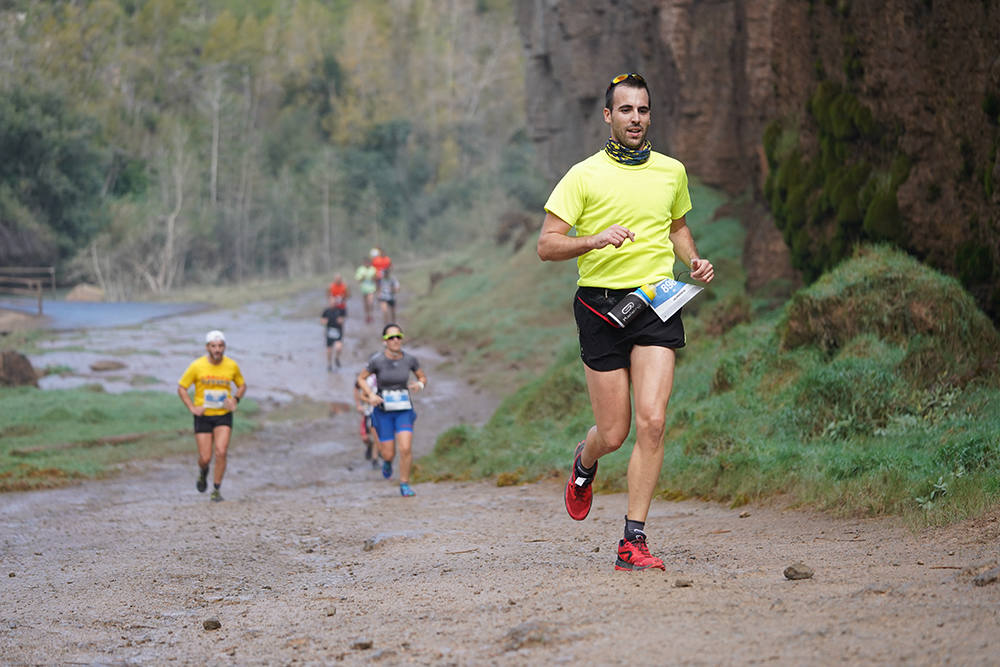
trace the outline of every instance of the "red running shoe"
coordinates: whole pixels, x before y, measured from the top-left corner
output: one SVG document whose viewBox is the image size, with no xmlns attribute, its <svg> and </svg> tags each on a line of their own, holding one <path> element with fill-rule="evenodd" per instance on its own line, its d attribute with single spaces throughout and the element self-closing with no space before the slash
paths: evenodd
<svg viewBox="0 0 1000 667">
<path fill-rule="evenodd" d="M 628 571 L 655 568 L 666 570 L 663 561 L 659 558 L 652 555 L 647 547 L 645 536 L 640 534 L 635 541 L 627 541 L 623 539 L 619 541 L 618 554 L 615 565 L 615 569 Z"/>
<path fill-rule="evenodd" d="M 593 495 L 591 487 L 594 477 L 586 478 L 576 476 L 576 464 L 580 457 L 584 446 L 584 441 L 581 441 L 576 448 L 574 457 L 573 468 L 565 490 L 565 504 L 570 517 L 575 520 L 580 521 L 586 518 L 591 508 Z M 595 461 L 594 470 L 596 476 L 597 465 Z"/>
</svg>

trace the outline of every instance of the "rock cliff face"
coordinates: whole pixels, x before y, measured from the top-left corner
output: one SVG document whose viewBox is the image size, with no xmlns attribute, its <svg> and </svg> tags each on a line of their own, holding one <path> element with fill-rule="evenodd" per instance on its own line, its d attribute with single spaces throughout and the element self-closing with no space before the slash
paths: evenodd
<svg viewBox="0 0 1000 667">
<path fill-rule="evenodd" d="M 770 23 L 773 0 L 755 5 L 757 16 L 748 17 L 746 3 L 730 0 L 699 2 L 692 0 L 626 1 L 521 0 L 518 18 L 528 51 L 528 115 L 545 169 L 556 178 L 568 165 L 599 149 L 608 133 L 601 119 L 605 88 L 615 73 L 640 71 L 650 83 L 654 118 L 649 137 L 658 150 L 677 156 L 704 181 L 738 192 L 760 172 L 752 159 L 759 144 L 763 120 L 760 113 L 772 88 Z"/>
<path fill-rule="evenodd" d="M 734 193 L 755 192 L 758 202 L 768 167 L 762 144 L 763 129 L 774 119 L 800 119 L 804 134 L 809 132 L 807 104 L 821 77 L 845 83 L 880 122 L 900 133 L 899 146 L 911 159 L 910 175 L 898 191 L 899 209 L 905 220 L 910 251 L 945 271 L 961 276 L 961 247 L 986 247 L 991 261 L 966 283 L 988 309 L 1000 257 L 1000 163 L 998 159 L 1000 96 L 1000 3 L 990 0 L 886 0 L 882 3 L 828 0 L 518 0 L 518 19 L 527 52 L 528 119 L 545 173 L 554 181 L 571 164 L 598 149 L 608 134 L 600 116 L 606 84 L 618 72 L 639 71 L 648 79 L 652 91 L 653 121 L 649 136 L 655 148 L 679 158 L 702 181 Z M 772 254 L 761 265 L 789 272 L 787 252 L 764 207 L 749 222 L 747 259 L 761 252 Z M 766 277 L 751 270 L 751 285 L 766 282 Z"/>
</svg>

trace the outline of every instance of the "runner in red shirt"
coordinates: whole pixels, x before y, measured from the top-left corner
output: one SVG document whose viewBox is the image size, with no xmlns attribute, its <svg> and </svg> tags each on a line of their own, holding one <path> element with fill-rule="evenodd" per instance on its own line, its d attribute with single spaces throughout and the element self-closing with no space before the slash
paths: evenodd
<svg viewBox="0 0 1000 667">
<path fill-rule="evenodd" d="M 378 271 L 383 271 L 386 269 L 391 267 L 392 261 L 390 257 L 384 254 L 380 248 L 374 248 L 371 263 L 374 268 Z"/>
<path fill-rule="evenodd" d="M 346 283 L 344 282 L 341 273 L 336 273 L 329 287 L 329 295 L 332 302 L 330 306 L 345 308 L 349 294 L 349 289 Z"/>
</svg>

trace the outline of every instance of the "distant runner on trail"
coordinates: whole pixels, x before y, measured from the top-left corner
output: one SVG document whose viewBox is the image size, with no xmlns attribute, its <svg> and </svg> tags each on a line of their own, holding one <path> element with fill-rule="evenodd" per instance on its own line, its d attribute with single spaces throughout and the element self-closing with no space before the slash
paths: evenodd
<svg viewBox="0 0 1000 667">
<path fill-rule="evenodd" d="M 581 521 L 589 514 L 598 459 L 620 448 L 631 428 L 630 384 L 635 397 L 637 433 L 627 469 L 628 502 L 623 539 L 619 541 L 615 569 L 622 570 L 665 569 L 663 561 L 650 553 L 646 542 L 645 523 L 664 457 L 665 410 L 672 390 L 676 350 L 686 344 L 680 311 L 663 322 L 652 308 L 647 308 L 621 329 L 608 320 L 607 312 L 633 290 L 673 277 L 675 256 L 689 266 L 691 279 L 709 284 L 715 275 L 710 261 L 700 258 L 684 216 L 691 208 L 685 168 L 679 161 L 652 150 L 647 138 L 651 103 L 647 82 L 637 73 L 617 75 L 606 89 L 604 120 L 610 127 L 610 137 L 602 150 L 572 167 L 556 186 L 545 205 L 546 212 L 536 249 L 543 262 L 577 259 L 579 278 L 573 305 L 595 424 L 575 449 L 571 474 L 565 489 L 565 505 L 571 518 Z"/>
<path fill-rule="evenodd" d="M 234 413 L 247 388 L 237 362 L 225 356 L 226 342 L 222 331 L 214 330 L 206 334 L 206 354 L 190 364 L 179 380 L 177 394 L 194 417 L 194 429 L 198 455 L 199 474 L 195 486 L 200 493 L 207 489 L 207 477 L 214 449 L 215 461 L 214 484 L 211 500 L 217 502 L 223 500 L 220 489 L 226 467 L 228 446 L 230 442 Z M 193 401 L 188 391 L 193 384 L 195 388 Z M 231 394 L 231 388 L 235 384 L 236 394 Z"/>
<path fill-rule="evenodd" d="M 346 309 L 347 301 L 349 297 L 349 287 L 344 281 L 341 274 L 337 273 L 328 288 L 329 297 L 332 305 Z"/>
<path fill-rule="evenodd" d="M 398 449 L 400 461 L 399 474 L 401 496 L 411 496 L 416 495 L 409 483 L 412 464 L 412 447 L 413 429 L 416 416 L 411 400 L 411 395 L 426 388 L 427 379 L 416 357 L 402 350 L 403 332 L 397 324 L 389 323 L 382 331 L 384 350 L 373 355 L 358 377 L 358 382 L 369 403 L 375 406 L 371 417 L 378 436 L 380 453 L 383 460 L 382 475 L 388 480 L 392 475 L 392 462 Z M 376 391 L 372 390 L 366 379 L 373 374 L 376 380 Z M 416 381 L 410 381 L 411 372 L 415 377 Z"/>
<path fill-rule="evenodd" d="M 396 294 L 400 287 L 399 281 L 392 275 L 391 268 L 387 267 L 379 272 L 378 277 L 378 287 L 377 296 L 382 314 L 384 324 L 388 324 L 396 320 Z"/>
<path fill-rule="evenodd" d="M 330 296 L 328 307 L 322 312 L 321 317 L 325 332 L 327 370 L 332 371 L 334 362 L 337 368 L 341 367 L 340 357 L 343 347 L 343 336 L 346 317 L 346 310 L 343 305 L 339 305 L 336 299 Z"/>
<path fill-rule="evenodd" d="M 371 250 L 371 265 L 378 271 L 384 271 L 392 266 L 392 261 L 390 257 L 383 252 L 381 248 L 376 247 Z"/>
<path fill-rule="evenodd" d="M 358 267 L 355 273 L 355 280 L 359 283 L 359 287 L 363 300 L 365 315 L 365 322 L 369 323 L 373 322 L 374 305 L 376 286 L 376 269 L 371 263 L 371 258 L 366 258 L 364 263 Z"/>
<path fill-rule="evenodd" d="M 365 459 L 371 461 L 374 468 L 378 466 L 378 455 L 374 451 L 374 447 L 377 437 L 372 420 L 373 406 L 368 400 L 367 395 L 361 386 L 361 381 L 356 379 L 354 387 L 354 398 L 356 410 L 361 416 L 360 427 L 359 431 L 362 442 L 365 446 Z M 373 394 L 378 390 L 374 375 L 369 375 L 366 379 L 370 392 Z"/>
</svg>

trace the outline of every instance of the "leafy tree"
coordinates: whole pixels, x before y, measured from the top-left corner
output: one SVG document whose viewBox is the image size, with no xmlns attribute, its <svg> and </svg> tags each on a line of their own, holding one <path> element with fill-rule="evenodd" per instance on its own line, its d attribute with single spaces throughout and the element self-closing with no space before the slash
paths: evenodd
<svg viewBox="0 0 1000 667">
<path fill-rule="evenodd" d="M 107 151 L 98 141 L 100 127 L 94 119 L 72 111 L 66 99 L 53 93 L 37 92 L 15 87 L 0 94 L 0 156 L 0 186 L 5 193 L 0 199 L 0 224 L 11 231 L 30 226 L 43 226 L 51 231 L 52 245 L 30 258 L 35 261 L 54 262 L 68 257 L 98 231 L 106 219 L 101 197 Z"/>
<path fill-rule="evenodd" d="M 88 175 L 90 206 L 70 206 L 66 193 L 51 199 L 51 179 L 43 177 L 28 185 L 13 176 L 0 181 L 1 240 L 15 239 L 20 247 L 62 247 L 63 257 L 78 249 L 77 269 L 123 299 L 140 290 L 162 291 L 192 280 L 242 280 L 254 275 L 326 270 L 376 242 L 395 254 L 422 238 L 456 240 L 481 230 L 480 218 L 529 203 L 531 176 L 517 160 L 504 157 L 520 129 L 523 105 L 521 55 L 511 0 L 470 3 L 430 0 L 390 3 L 343 0 L 204 0 L 62 0 L 24 3 L 14 18 L 0 10 L 0 86 L 39 97 L 40 81 L 58 99 L 64 127 L 99 155 L 69 161 L 80 168 L 67 178 L 82 193 L 81 176 Z M 43 198 L 60 207 L 57 215 L 40 215 L 37 205 Z M 112 219 L 107 231 L 94 236 L 104 214 Z M 35 179 L 28 166 L 20 177 Z"/>
</svg>

